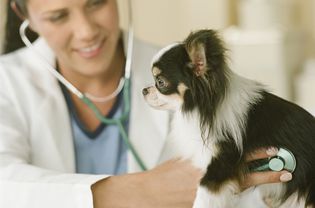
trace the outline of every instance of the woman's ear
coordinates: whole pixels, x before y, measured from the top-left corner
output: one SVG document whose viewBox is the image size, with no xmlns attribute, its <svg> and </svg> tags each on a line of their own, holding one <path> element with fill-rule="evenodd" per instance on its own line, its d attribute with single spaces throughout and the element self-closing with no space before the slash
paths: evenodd
<svg viewBox="0 0 315 208">
<path fill-rule="evenodd" d="M 26 18 L 24 14 L 23 13 L 20 8 L 15 1 L 11 1 L 10 4 L 11 8 L 15 13 L 21 20 L 25 20 Z"/>
<path fill-rule="evenodd" d="M 26 15 L 21 9 L 15 1 L 11 1 L 10 4 L 11 8 L 19 18 L 23 21 L 27 19 Z M 34 32 L 36 33 L 36 30 L 34 30 L 34 26 L 33 28 L 31 23 L 32 22 L 30 22 L 28 27 Z"/>
</svg>

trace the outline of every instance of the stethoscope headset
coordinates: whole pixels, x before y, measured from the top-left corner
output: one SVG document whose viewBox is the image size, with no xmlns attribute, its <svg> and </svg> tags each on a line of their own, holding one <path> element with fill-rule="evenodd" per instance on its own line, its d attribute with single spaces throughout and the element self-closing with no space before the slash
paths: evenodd
<svg viewBox="0 0 315 208">
<path fill-rule="evenodd" d="M 133 48 L 134 34 L 133 32 L 131 0 L 129 0 L 128 4 L 129 22 L 128 35 L 128 39 L 126 55 L 125 72 L 124 77 L 121 78 L 119 83 L 116 89 L 109 95 L 103 98 L 96 97 L 90 94 L 81 92 L 72 84 L 61 75 L 47 60 L 42 56 L 40 52 L 36 50 L 31 42 L 26 35 L 25 32 L 29 25 L 29 21 L 25 20 L 21 25 L 19 30 L 21 38 L 25 45 L 29 48 L 39 57 L 41 61 L 42 67 L 46 69 L 71 92 L 74 94 L 92 110 L 99 121 L 105 124 L 110 125 L 117 125 L 123 140 L 127 147 L 131 152 L 139 166 L 143 170 L 147 170 L 146 166 L 140 157 L 138 153 L 132 144 L 124 127 L 123 122 L 128 118 L 130 110 L 130 80 Z M 117 96 L 123 89 L 123 95 L 124 107 L 122 115 L 118 118 L 108 118 L 102 115 L 102 114 L 93 102 L 105 102 Z"/>
</svg>

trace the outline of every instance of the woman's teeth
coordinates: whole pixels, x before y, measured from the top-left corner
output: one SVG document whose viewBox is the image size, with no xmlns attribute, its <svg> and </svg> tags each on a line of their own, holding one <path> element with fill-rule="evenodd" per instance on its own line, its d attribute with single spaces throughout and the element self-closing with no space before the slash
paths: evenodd
<svg viewBox="0 0 315 208">
<path fill-rule="evenodd" d="M 81 56 L 85 58 L 92 58 L 98 55 L 101 51 L 102 46 L 102 42 L 100 42 L 98 43 L 88 47 L 80 48 L 78 51 Z"/>
<path fill-rule="evenodd" d="M 101 44 L 100 43 L 93 45 L 93 46 L 80 49 L 80 51 L 85 52 L 91 52 L 99 48 Z"/>
</svg>

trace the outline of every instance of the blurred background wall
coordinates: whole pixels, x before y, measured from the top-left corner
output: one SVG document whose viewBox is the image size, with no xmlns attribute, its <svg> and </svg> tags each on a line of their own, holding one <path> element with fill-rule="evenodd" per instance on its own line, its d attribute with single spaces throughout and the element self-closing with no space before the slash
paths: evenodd
<svg viewBox="0 0 315 208">
<path fill-rule="evenodd" d="M 231 24 L 230 4 L 228 0 L 132 0 L 133 15 L 135 30 L 138 37 L 142 39 L 159 45 L 163 45 L 178 40 L 182 40 L 191 30 L 203 28 L 216 28 L 214 29 L 224 28 Z M 122 24 L 125 27 L 127 20 L 126 0 L 118 0 L 121 8 Z"/>
<path fill-rule="evenodd" d="M 140 39 L 162 46 L 174 41 L 182 40 L 193 30 L 207 28 L 219 30 L 229 49 L 230 65 L 232 69 L 243 76 L 263 82 L 274 93 L 286 99 L 296 102 L 315 114 L 315 61 L 312 60 L 315 56 L 315 0 L 170 0 L 133 0 L 133 13 L 135 32 Z M 122 26 L 126 29 L 127 17 L 126 0 L 120 0 Z"/>
<path fill-rule="evenodd" d="M 293 11 L 290 18 L 295 25 L 299 24 L 310 32 L 315 35 L 314 21 L 315 21 L 315 0 L 170 0 L 132 0 L 133 4 L 134 20 L 138 36 L 146 40 L 163 45 L 176 39 L 181 39 L 190 31 L 194 29 L 205 28 L 223 29 L 231 25 L 238 24 L 239 22 L 239 17 L 243 15 L 239 13 L 239 7 L 246 2 L 253 2 L 259 5 L 259 2 L 282 2 L 294 5 Z M 126 22 L 126 0 L 118 0 L 122 13 L 121 11 L 124 27 Z M 284 11 L 276 11 L 284 14 Z M 261 18 L 267 18 L 265 15 Z"/>
<path fill-rule="evenodd" d="M 295 102 L 301 105 L 310 111 L 315 112 L 315 11 L 315 0 L 132 0 L 132 4 L 135 34 L 141 39 L 155 44 L 159 46 L 163 46 L 171 42 L 183 40 L 191 30 L 206 28 L 219 30 L 229 49 L 230 65 L 233 70 L 246 77 L 260 81 L 267 85 L 271 91 L 280 96 Z M 12 34 L 5 36 L 4 27 L 5 23 L 7 0 L 0 0 L 0 51 Z M 117 0 L 119 4 L 122 28 L 127 28 L 128 18 L 127 0 Z"/>
</svg>

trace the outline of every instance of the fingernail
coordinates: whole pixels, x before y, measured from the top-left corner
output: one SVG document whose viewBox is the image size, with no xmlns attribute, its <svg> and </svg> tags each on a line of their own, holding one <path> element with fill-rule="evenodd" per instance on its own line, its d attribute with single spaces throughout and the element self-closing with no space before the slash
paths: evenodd
<svg viewBox="0 0 315 208">
<path fill-rule="evenodd" d="M 278 148 L 274 147 L 269 147 L 266 151 L 266 152 L 269 156 L 273 156 L 277 154 L 278 152 Z"/>
<path fill-rule="evenodd" d="M 286 182 L 291 180 L 292 178 L 292 174 L 290 173 L 285 173 L 280 176 L 280 181 L 282 182 Z"/>
</svg>

